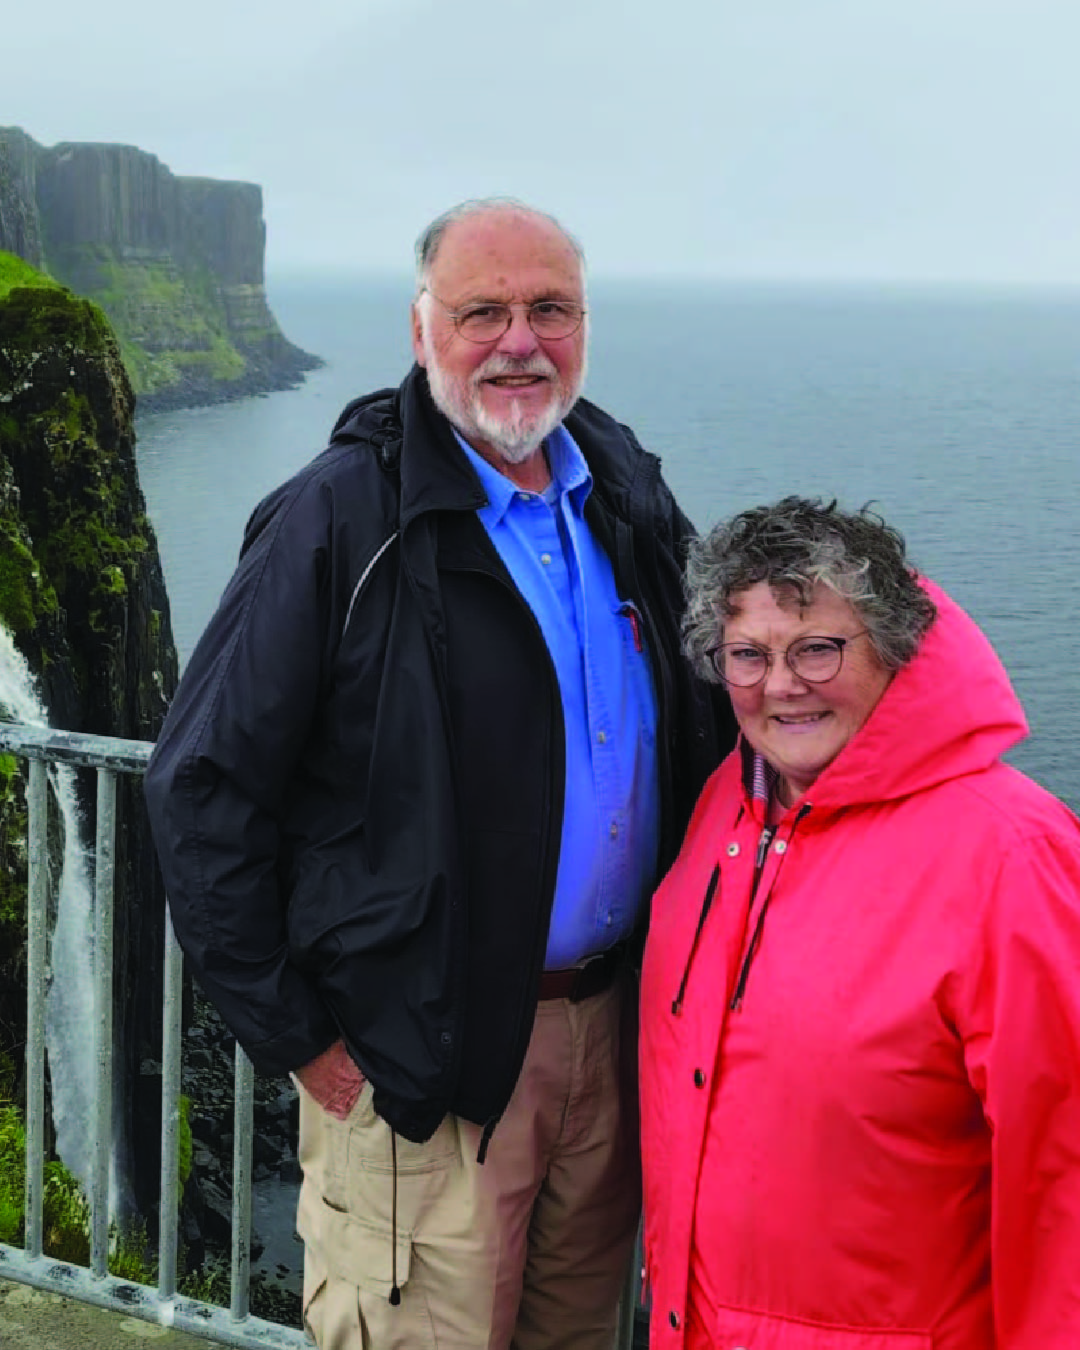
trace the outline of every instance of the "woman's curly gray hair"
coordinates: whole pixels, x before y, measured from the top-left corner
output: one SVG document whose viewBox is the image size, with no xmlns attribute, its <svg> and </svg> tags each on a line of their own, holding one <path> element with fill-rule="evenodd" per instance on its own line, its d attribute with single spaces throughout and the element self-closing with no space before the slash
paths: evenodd
<svg viewBox="0 0 1080 1350">
<path fill-rule="evenodd" d="M 816 585 L 826 586 L 853 605 L 883 665 L 894 672 L 911 660 L 937 613 L 933 602 L 917 582 L 917 574 L 907 561 L 903 536 L 867 507 L 853 513 L 840 509 L 836 503 L 790 495 L 772 505 L 747 510 L 718 525 L 691 544 L 684 581 L 687 605 L 682 624 L 683 648 L 697 675 L 715 683 L 718 678 L 707 653 L 723 639 L 724 622 L 737 612 L 739 594 L 764 581 L 777 595 L 801 606 L 809 604 Z"/>
</svg>

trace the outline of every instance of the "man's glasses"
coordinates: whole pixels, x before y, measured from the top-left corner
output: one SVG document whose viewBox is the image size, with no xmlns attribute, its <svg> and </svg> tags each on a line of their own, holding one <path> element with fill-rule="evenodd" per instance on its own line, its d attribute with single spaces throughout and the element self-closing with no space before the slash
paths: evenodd
<svg viewBox="0 0 1080 1350">
<path fill-rule="evenodd" d="M 727 685 L 743 688 L 752 687 L 760 683 L 772 666 L 775 656 L 782 654 L 788 667 L 798 679 L 811 684 L 821 684 L 835 678 L 841 670 L 845 648 L 848 643 L 865 634 L 868 630 L 861 630 L 849 637 L 805 636 L 794 641 L 781 653 L 747 642 L 722 643 L 708 650 L 707 655 L 720 680 Z"/>
<path fill-rule="evenodd" d="M 519 306 L 498 302 L 477 302 L 456 310 L 451 309 L 427 286 L 420 289 L 427 292 L 446 312 L 460 336 L 471 342 L 482 344 L 496 341 L 506 333 L 512 322 L 513 310 Z M 574 302 L 558 299 L 537 300 L 525 307 L 528 324 L 533 333 L 542 340 L 555 340 L 569 337 L 580 329 L 586 310 Z"/>
</svg>

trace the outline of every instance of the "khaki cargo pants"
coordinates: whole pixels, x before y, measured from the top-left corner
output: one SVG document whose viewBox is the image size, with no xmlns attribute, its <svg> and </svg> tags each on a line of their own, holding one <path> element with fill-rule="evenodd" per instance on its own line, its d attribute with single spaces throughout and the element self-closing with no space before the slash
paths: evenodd
<svg viewBox="0 0 1080 1350">
<path fill-rule="evenodd" d="M 396 1137 L 372 1109 L 372 1087 L 366 1083 L 348 1121 L 338 1123 L 301 1091 L 301 1161 L 304 1173 L 297 1224 L 305 1244 L 304 1325 L 321 1350 L 612 1350 L 619 1298 L 631 1253 L 640 1204 L 636 1093 L 636 993 L 630 975 L 611 989 L 577 1004 L 559 999 L 540 1003 L 523 1073 L 507 1111 L 494 1132 L 484 1165 L 477 1164 L 481 1128 L 449 1116 L 424 1146 Z M 389 1303 L 394 1283 L 400 1288 L 400 1305 Z M 392 1210 L 396 1151 L 396 1216 Z"/>
</svg>

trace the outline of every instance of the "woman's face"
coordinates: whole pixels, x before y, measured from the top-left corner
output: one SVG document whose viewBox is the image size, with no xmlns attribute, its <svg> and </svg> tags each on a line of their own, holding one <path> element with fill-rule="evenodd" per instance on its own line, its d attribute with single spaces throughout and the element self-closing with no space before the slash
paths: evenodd
<svg viewBox="0 0 1080 1350">
<path fill-rule="evenodd" d="M 808 606 L 799 609 L 796 599 L 783 595 L 781 605 L 768 584 L 761 582 L 732 598 L 739 611 L 725 622 L 722 641 L 726 644 L 743 642 L 771 650 L 772 662 L 763 680 L 752 688 L 728 686 L 737 721 L 746 739 L 781 775 L 781 799 L 789 805 L 805 794 L 814 781 L 861 728 L 889 684 L 892 673 L 881 663 L 852 604 L 819 584 Z M 839 673 L 825 683 L 810 684 L 796 676 L 783 657 L 790 644 L 806 636 L 847 638 Z"/>
</svg>

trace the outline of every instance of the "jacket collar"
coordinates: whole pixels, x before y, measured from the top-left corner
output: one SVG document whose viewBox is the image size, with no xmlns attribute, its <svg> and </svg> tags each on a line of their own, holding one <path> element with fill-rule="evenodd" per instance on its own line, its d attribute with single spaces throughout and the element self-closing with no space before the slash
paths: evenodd
<svg viewBox="0 0 1080 1350">
<path fill-rule="evenodd" d="M 448 421 L 432 402 L 425 370 L 415 364 L 396 391 L 383 390 L 351 402 L 338 419 L 333 432 L 333 440 L 371 440 L 382 446 L 398 442 L 401 489 L 401 526 L 425 512 L 439 510 L 475 511 L 484 505 L 487 494 L 458 442 Z M 587 400 L 579 399 L 563 422 L 581 451 L 594 481 L 594 496 L 602 499 L 617 517 L 643 522 L 652 485 L 661 472 L 658 459 L 642 450 L 631 432 Z"/>
<path fill-rule="evenodd" d="M 458 443 L 448 420 L 436 408 L 429 392 L 426 373 L 415 363 L 400 387 L 399 403 L 402 433 L 401 476 L 401 524 L 404 529 L 417 515 L 434 510 L 476 511 L 486 503 L 486 494 L 472 466 Z"/>
</svg>

